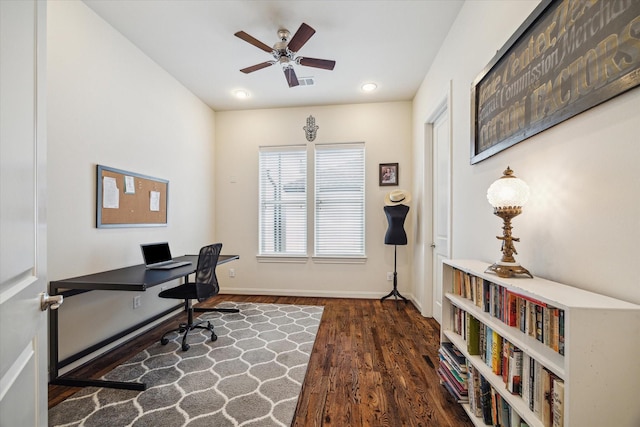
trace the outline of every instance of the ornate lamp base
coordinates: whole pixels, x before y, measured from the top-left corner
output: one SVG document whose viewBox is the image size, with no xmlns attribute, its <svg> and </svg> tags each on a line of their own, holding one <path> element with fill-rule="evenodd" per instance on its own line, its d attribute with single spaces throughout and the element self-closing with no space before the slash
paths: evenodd
<svg viewBox="0 0 640 427">
<path fill-rule="evenodd" d="M 507 263 L 499 262 L 492 265 L 485 270 L 486 273 L 490 271 L 496 273 L 499 277 L 506 278 L 512 277 L 519 274 L 522 275 L 526 275 L 533 279 L 533 277 L 529 271 L 517 263 Z"/>
<path fill-rule="evenodd" d="M 515 261 L 513 255 L 517 254 L 513 242 L 519 242 L 519 238 L 513 237 L 511 232 L 512 228 L 511 223 L 511 219 L 521 213 L 522 209 L 520 206 L 507 206 L 505 207 L 498 207 L 494 208 L 494 214 L 503 219 L 503 236 L 496 236 L 498 240 L 503 240 L 502 251 L 503 255 L 500 261 L 487 268 L 486 272 L 490 271 L 496 273 L 499 277 L 506 278 L 512 277 L 519 274 L 528 276 L 533 278 L 530 272 Z"/>
</svg>

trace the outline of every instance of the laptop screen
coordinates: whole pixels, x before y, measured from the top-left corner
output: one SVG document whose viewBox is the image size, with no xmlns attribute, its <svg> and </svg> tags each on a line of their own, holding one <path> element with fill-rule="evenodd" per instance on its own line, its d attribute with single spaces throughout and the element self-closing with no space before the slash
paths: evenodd
<svg viewBox="0 0 640 427">
<path fill-rule="evenodd" d="M 156 264 L 162 262 L 169 261 L 172 259 L 170 251 L 168 242 L 161 242 L 163 243 L 142 244 L 141 247 L 143 255 L 144 261 L 147 266 Z"/>
</svg>

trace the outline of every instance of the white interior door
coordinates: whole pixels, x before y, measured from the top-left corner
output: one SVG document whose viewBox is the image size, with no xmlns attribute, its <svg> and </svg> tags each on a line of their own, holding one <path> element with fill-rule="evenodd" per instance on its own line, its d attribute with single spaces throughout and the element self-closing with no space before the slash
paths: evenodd
<svg viewBox="0 0 640 427">
<path fill-rule="evenodd" d="M 432 257 L 433 309 L 433 316 L 440 324 L 442 316 L 442 260 L 450 257 L 451 194 L 451 153 L 450 130 L 448 106 L 446 101 L 433 122 L 432 128 L 432 193 L 433 197 L 432 210 L 432 233 L 433 239 L 432 250 Z"/>
<path fill-rule="evenodd" d="M 0 426 L 47 426 L 47 317 L 48 313 L 40 310 L 40 294 L 46 290 L 46 228 L 45 207 L 46 158 L 45 143 L 44 92 L 46 52 L 46 3 L 32 0 L 14 1 L 0 0 Z"/>
</svg>

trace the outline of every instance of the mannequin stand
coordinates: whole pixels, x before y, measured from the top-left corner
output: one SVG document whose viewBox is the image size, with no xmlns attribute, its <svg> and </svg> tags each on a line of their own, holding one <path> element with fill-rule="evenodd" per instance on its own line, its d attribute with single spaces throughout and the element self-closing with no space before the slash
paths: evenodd
<svg viewBox="0 0 640 427">
<path fill-rule="evenodd" d="M 398 297 L 402 298 L 407 304 L 408 300 L 405 297 L 401 295 L 397 289 L 397 267 L 396 269 L 397 263 L 397 245 L 394 245 L 394 262 L 393 285 L 393 289 L 390 293 L 385 296 L 381 298 L 381 302 L 393 295 L 397 306 Z"/>
</svg>

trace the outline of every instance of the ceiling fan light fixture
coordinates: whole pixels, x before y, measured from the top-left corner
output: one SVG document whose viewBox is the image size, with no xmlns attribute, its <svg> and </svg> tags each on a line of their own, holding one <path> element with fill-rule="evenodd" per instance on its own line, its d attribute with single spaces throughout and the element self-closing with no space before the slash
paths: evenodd
<svg viewBox="0 0 640 427">
<path fill-rule="evenodd" d="M 371 92 L 377 89 L 377 84 L 376 84 L 372 82 L 367 82 L 369 83 L 364 83 L 361 87 L 361 89 L 365 92 Z"/>
<path fill-rule="evenodd" d="M 234 35 L 246 42 L 268 53 L 273 57 L 273 61 L 267 61 L 239 70 L 244 73 L 248 74 L 276 64 L 280 64 L 289 87 L 292 88 L 300 85 L 293 66 L 297 65 L 322 69 L 327 70 L 333 70 L 336 64 L 336 61 L 307 57 L 298 57 L 297 53 L 315 33 L 314 29 L 303 22 L 293 36 L 289 39 L 291 35 L 289 31 L 281 28 L 278 32 L 279 41 L 272 48 L 243 31 L 238 31 Z"/>
</svg>

